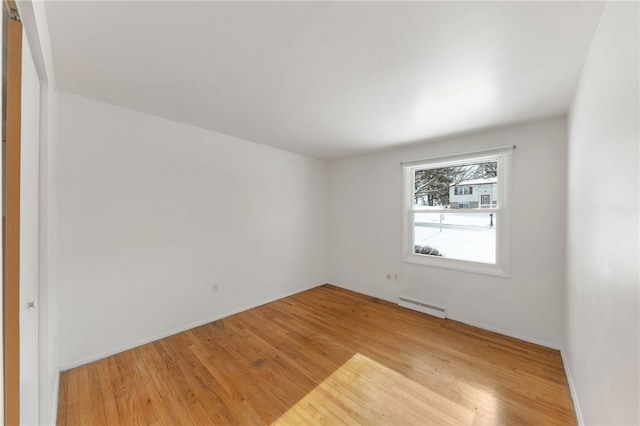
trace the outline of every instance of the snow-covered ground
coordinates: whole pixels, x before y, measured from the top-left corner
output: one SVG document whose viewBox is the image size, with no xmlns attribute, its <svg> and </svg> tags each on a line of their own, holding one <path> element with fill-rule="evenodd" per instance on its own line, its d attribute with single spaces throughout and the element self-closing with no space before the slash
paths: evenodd
<svg viewBox="0 0 640 426">
<path fill-rule="evenodd" d="M 440 217 L 444 218 L 441 223 L 451 225 L 459 225 L 483 228 L 491 229 L 491 217 L 489 213 L 471 213 L 465 214 L 457 213 L 447 213 L 443 214 L 435 213 L 417 213 L 415 216 L 415 223 L 440 223 Z M 495 227 L 496 220 L 496 216 L 494 213 L 493 218 L 493 224 Z"/>
<path fill-rule="evenodd" d="M 414 240 L 416 245 L 427 245 L 437 249 L 447 258 L 486 263 L 495 263 L 496 234 L 495 230 L 496 216 L 493 217 L 494 227 L 490 226 L 491 219 L 487 213 L 475 214 L 444 214 L 441 226 L 440 219 L 441 214 L 427 213 L 416 214 L 416 225 L 414 229 Z"/>
</svg>

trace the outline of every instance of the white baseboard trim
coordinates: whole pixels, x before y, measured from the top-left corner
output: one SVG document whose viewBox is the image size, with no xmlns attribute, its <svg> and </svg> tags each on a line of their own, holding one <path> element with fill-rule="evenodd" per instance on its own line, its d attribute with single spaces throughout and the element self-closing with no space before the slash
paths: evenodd
<svg viewBox="0 0 640 426">
<path fill-rule="evenodd" d="M 585 424 L 582 416 L 579 402 L 571 372 L 568 360 L 565 354 L 565 350 L 561 347 L 560 351 L 562 359 L 565 372 L 569 386 L 574 406 L 577 422 L 579 426 L 584 426 Z"/>
<path fill-rule="evenodd" d="M 450 319 L 456 321 L 482 329 L 520 340 L 530 343 L 549 348 L 555 350 L 561 350 L 559 345 L 542 340 L 534 338 L 529 337 L 521 334 L 490 326 L 463 318 L 456 315 L 452 315 L 447 311 L 447 319 Z"/>
<path fill-rule="evenodd" d="M 327 284 L 337 287 L 357 293 L 368 296 L 373 297 L 390 302 L 390 303 L 397 304 L 399 299 L 385 295 L 379 294 L 369 291 L 365 291 L 361 289 L 356 288 L 339 284 L 331 283 Z"/>
<path fill-rule="evenodd" d="M 97 361 L 122 352 L 183 332 L 227 317 L 233 315 L 288 297 L 321 286 L 323 283 L 295 290 L 291 292 L 268 298 L 259 302 L 244 306 L 225 312 L 182 326 L 161 333 L 151 337 L 147 338 L 106 351 L 64 364 L 60 368 L 61 372 Z"/>
</svg>

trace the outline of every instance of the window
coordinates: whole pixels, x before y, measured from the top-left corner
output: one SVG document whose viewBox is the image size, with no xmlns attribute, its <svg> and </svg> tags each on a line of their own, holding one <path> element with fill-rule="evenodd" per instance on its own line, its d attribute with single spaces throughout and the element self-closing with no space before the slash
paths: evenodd
<svg viewBox="0 0 640 426">
<path fill-rule="evenodd" d="M 471 186 L 455 186 L 454 189 L 454 194 L 457 195 L 472 195 L 473 193 L 473 187 Z"/>
<path fill-rule="evenodd" d="M 510 225 L 509 193 L 511 169 L 511 158 L 514 146 L 472 153 L 403 163 L 404 216 L 403 225 L 403 260 L 407 262 L 500 276 L 509 276 L 510 237 L 509 233 Z"/>
</svg>

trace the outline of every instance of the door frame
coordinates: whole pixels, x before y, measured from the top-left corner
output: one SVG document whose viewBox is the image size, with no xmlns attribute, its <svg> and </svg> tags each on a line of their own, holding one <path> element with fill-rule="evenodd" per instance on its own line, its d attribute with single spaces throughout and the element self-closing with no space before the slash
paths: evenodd
<svg viewBox="0 0 640 426">
<path fill-rule="evenodd" d="M 7 106 L 4 112 L 6 119 L 6 136 L 4 161 L 5 181 L 4 203 L 5 211 L 3 225 L 4 236 L 3 256 L 4 263 L 3 306 L 4 396 L 4 423 L 8 425 L 20 425 L 20 329 L 19 325 L 20 303 L 20 291 L 20 167 L 21 135 L 21 94 L 22 72 L 22 24 L 17 20 L 9 19 L 7 25 L 7 55 L 3 64 L 7 71 L 7 79 L 6 90 Z"/>
</svg>

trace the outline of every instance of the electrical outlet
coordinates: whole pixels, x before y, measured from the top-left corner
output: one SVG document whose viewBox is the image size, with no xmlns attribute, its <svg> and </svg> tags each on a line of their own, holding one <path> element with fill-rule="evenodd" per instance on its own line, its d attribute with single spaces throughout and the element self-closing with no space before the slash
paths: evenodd
<svg viewBox="0 0 640 426">
<path fill-rule="evenodd" d="M 217 284 L 213 284 L 215 285 L 212 285 L 212 290 L 211 288 L 212 293 L 217 293 L 219 289 L 219 286 Z"/>
</svg>

